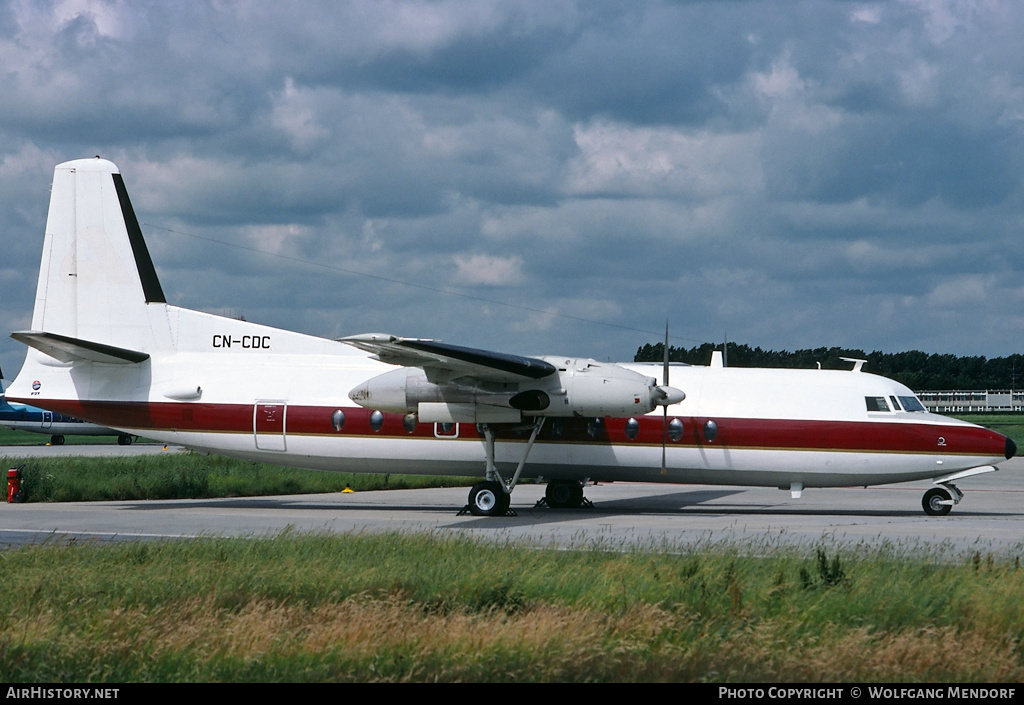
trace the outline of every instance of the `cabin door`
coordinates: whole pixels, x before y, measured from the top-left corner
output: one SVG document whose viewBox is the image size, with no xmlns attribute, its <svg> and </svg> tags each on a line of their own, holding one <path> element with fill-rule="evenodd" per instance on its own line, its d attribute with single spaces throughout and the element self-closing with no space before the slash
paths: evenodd
<svg viewBox="0 0 1024 705">
<path fill-rule="evenodd" d="M 256 403 L 254 407 L 253 422 L 255 445 L 257 449 L 282 452 L 286 451 L 286 403 L 278 401 L 264 401 Z"/>
</svg>

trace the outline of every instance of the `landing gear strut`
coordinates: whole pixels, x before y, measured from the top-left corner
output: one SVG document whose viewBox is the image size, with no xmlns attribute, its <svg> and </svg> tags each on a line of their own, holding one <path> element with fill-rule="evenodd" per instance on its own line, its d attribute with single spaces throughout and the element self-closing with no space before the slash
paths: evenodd
<svg viewBox="0 0 1024 705">
<path fill-rule="evenodd" d="M 510 496 L 519 479 L 531 449 L 545 421 L 545 417 L 536 417 L 531 435 L 513 477 L 507 482 L 502 479 L 496 468 L 495 461 L 495 437 L 493 429 L 486 423 L 482 428 L 485 438 L 486 462 L 486 480 L 473 486 L 469 494 L 468 509 L 474 516 L 502 516 L 509 512 Z"/>
</svg>

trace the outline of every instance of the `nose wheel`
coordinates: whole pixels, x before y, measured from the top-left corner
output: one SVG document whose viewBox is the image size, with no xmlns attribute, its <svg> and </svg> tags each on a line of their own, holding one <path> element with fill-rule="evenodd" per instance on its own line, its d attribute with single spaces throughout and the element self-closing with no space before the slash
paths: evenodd
<svg viewBox="0 0 1024 705">
<path fill-rule="evenodd" d="M 947 483 L 940 487 L 936 487 L 929 490 L 923 495 L 922 505 L 925 513 L 931 516 L 944 516 L 950 513 L 952 507 L 962 499 L 963 495 L 954 485 Z"/>
</svg>

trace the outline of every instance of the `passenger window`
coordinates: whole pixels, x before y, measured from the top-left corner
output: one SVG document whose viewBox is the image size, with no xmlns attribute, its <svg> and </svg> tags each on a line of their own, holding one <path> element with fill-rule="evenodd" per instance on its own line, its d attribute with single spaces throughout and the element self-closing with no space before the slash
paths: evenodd
<svg viewBox="0 0 1024 705">
<path fill-rule="evenodd" d="M 865 397 L 867 411 L 872 412 L 888 412 L 889 410 L 888 403 L 884 397 L 869 397 Z"/>
</svg>

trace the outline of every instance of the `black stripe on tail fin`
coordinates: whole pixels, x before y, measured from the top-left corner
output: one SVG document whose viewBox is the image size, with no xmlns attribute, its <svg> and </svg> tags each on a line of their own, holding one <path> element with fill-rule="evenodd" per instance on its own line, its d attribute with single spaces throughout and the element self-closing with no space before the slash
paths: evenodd
<svg viewBox="0 0 1024 705">
<path fill-rule="evenodd" d="M 139 224 L 130 201 L 127 191 L 120 173 L 113 173 L 112 175 L 137 268 L 147 303 L 167 303 Z"/>
</svg>

